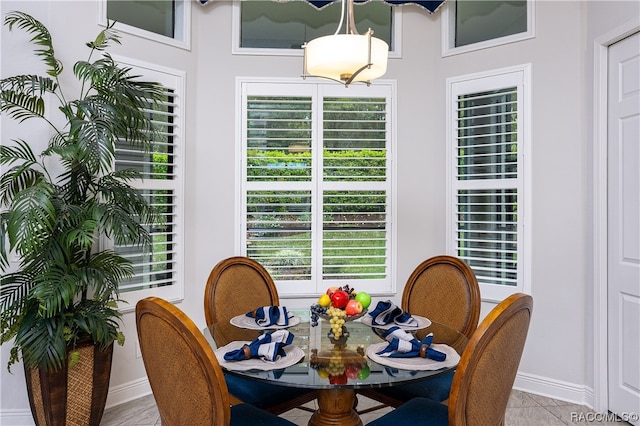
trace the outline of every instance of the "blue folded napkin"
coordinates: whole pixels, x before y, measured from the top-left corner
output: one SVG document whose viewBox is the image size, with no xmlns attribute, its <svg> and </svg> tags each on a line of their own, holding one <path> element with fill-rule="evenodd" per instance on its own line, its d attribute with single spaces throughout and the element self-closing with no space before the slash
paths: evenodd
<svg viewBox="0 0 640 426">
<path fill-rule="evenodd" d="M 433 337 L 433 333 L 429 333 L 425 338 L 420 341 L 411 334 L 397 327 L 392 327 L 381 334 L 386 340 L 390 342 L 385 348 L 377 353 L 377 355 L 385 357 L 405 358 L 412 357 L 419 357 L 432 359 L 436 361 L 444 361 L 446 358 L 446 354 L 435 349 L 431 348 Z"/>
<path fill-rule="evenodd" d="M 282 326 L 287 326 L 289 323 L 289 315 L 285 306 L 264 306 L 246 314 L 247 317 L 255 318 L 257 324 L 262 327 L 266 327 L 275 325 Z"/>
<path fill-rule="evenodd" d="M 417 327 L 418 323 L 416 319 L 411 316 L 410 314 L 394 304 L 389 300 L 385 301 L 379 301 L 374 309 L 369 314 L 372 318 L 372 325 L 384 326 L 393 323 L 400 325 L 411 327 Z"/>
<path fill-rule="evenodd" d="M 287 356 L 283 348 L 293 342 L 294 335 L 287 330 L 276 330 L 276 331 L 265 333 L 254 339 L 251 343 L 243 345 L 242 348 L 230 351 L 224 354 L 225 361 L 240 361 L 252 358 L 258 358 L 270 362 L 275 362 L 281 357 Z"/>
</svg>

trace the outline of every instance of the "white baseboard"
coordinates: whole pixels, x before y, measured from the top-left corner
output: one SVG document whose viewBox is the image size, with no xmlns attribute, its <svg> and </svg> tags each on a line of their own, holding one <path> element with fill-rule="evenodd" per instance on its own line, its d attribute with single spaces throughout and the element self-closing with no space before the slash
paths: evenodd
<svg viewBox="0 0 640 426">
<path fill-rule="evenodd" d="M 31 413 L 30 409 L 21 409 L 19 410 L 15 409 L 2 409 L 0 412 L 0 425 L 5 426 L 23 426 L 28 425 L 30 426 L 35 424 Z"/>
<path fill-rule="evenodd" d="M 514 389 L 543 396 L 593 408 L 594 404 L 594 393 L 592 388 L 585 386 L 534 375 L 525 373 L 518 373 L 514 385 Z"/>
<path fill-rule="evenodd" d="M 148 379 L 145 377 L 120 385 L 110 387 L 106 403 L 106 409 L 143 397 L 152 393 Z"/>
<path fill-rule="evenodd" d="M 141 397 L 151 394 L 151 389 L 148 380 L 145 378 L 126 383 L 126 384 L 110 387 L 106 404 L 106 409 L 110 408 Z M 34 425 L 33 418 L 30 409 L 0 409 L 0 425 L 5 426 L 30 426 Z"/>
</svg>

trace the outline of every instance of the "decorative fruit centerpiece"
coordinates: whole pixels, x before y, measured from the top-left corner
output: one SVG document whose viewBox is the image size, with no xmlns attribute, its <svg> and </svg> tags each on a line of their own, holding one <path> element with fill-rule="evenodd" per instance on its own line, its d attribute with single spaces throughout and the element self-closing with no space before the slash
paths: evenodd
<svg viewBox="0 0 640 426">
<path fill-rule="evenodd" d="M 336 346 L 330 351 L 326 351 L 318 353 L 317 349 L 312 350 L 310 358 L 310 366 L 317 371 L 319 377 L 328 379 L 330 384 L 346 384 L 348 379 L 359 380 L 364 380 L 370 375 L 370 368 L 364 355 L 364 348 L 358 347 L 356 351 L 348 350 L 340 346 Z"/>
<path fill-rule="evenodd" d="M 311 326 L 318 326 L 318 319 L 323 318 L 329 320 L 331 329 L 329 336 L 337 341 L 342 337 L 347 337 L 346 330 L 344 326 L 345 322 L 359 318 L 366 313 L 366 311 L 371 302 L 371 297 L 365 292 L 358 292 L 347 285 L 340 287 L 329 287 L 325 293 L 319 297 L 318 301 L 311 306 Z"/>
</svg>

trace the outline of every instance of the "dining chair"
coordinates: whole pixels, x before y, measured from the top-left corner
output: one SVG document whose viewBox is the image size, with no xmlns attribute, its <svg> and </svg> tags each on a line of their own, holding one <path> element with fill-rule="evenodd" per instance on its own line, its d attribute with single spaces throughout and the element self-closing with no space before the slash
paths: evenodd
<svg viewBox="0 0 640 426">
<path fill-rule="evenodd" d="M 419 424 L 424 426 L 463 425 L 475 425 L 492 426 L 503 425 L 507 405 L 515 379 L 523 351 L 529 327 L 533 305 L 533 297 L 521 293 L 517 293 L 508 297 L 496 306 L 486 317 L 474 333 L 462 354 L 453 379 L 448 405 L 425 398 L 415 398 L 367 425 L 378 426 L 405 424 Z"/>
<path fill-rule="evenodd" d="M 156 297 L 149 297 L 136 303 L 136 320 L 137 332 L 144 365 L 163 425 L 169 426 L 198 425 L 245 425 L 249 424 L 280 425 L 294 425 L 291 422 L 248 404 L 238 404 L 231 407 L 228 391 L 224 379 L 223 372 L 211 347 L 204 336 L 189 317 L 171 303 Z"/>
<path fill-rule="evenodd" d="M 279 305 L 279 298 L 275 284 L 270 274 L 259 262 L 245 256 L 234 256 L 222 260 L 215 265 L 210 274 L 205 288 L 204 303 L 205 320 L 212 331 L 212 335 L 217 346 L 221 347 L 233 341 L 241 340 L 252 341 L 257 335 L 256 330 L 243 330 L 229 323 L 231 318 L 253 311 L 258 307 Z M 225 373 L 225 378 L 233 403 L 248 403 L 275 414 L 280 414 L 295 408 L 311 411 L 302 405 L 315 399 L 317 395 L 315 391 L 264 383 L 231 375 Z"/>
<path fill-rule="evenodd" d="M 458 341 L 446 342 L 451 346 L 461 350 L 466 339 L 471 337 L 478 325 L 481 305 L 480 291 L 477 279 L 471 267 L 459 258 L 447 255 L 440 255 L 429 258 L 416 267 L 405 284 L 401 305 L 402 309 L 412 314 L 422 316 L 453 329 L 465 336 Z M 363 389 L 358 392 L 387 406 L 397 407 L 415 397 L 424 397 L 440 402 L 446 400 L 449 394 L 454 372 L 437 377 L 392 388 Z M 434 333 L 436 342 L 439 337 Z"/>
</svg>

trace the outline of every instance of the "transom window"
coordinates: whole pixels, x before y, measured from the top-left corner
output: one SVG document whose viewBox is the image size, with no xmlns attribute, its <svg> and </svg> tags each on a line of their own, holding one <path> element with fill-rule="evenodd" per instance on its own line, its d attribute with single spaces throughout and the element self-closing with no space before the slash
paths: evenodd
<svg viewBox="0 0 640 426">
<path fill-rule="evenodd" d="M 233 52 L 237 54 L 253 54 L 302 55 L 302 44 L 320 36 L 334 34 L 340 21 L 341 5 L 339 1 L 319 9 L 303 1 L 235 1 L 234 6 Z M 400 52 L 399 48 L 401 12 L 399 7 L 395 7 L 376 1 L 353 4 L 357 31 L 363 35 L 369 28 L 373 29 L 376 37 L 389 43 L 391 57 Z"/>
<path fill-rule="evenodd" d="M 163 43 L 187 49 L 190 47 L 191 0 L 99 0 L 99 21 L 102 25 L 106 25 L 107 20 L 117 22 L 115 28 L 124 33 L 129 33 Z"/>
<path fill-rule="evenodd" d="M 263 264 L 273 277 L 281 295 L 319 294 L 328 287 L 346 285 L 371 292 L 392 291 L 391 268 L 393 199 L 392 172 L 392 103 L 394 86 L 385 83 L 374 86 L 350 86 L 348 90 L 339 85 L 316 83 L 266 83 L 243 81 L 241 85 L 242 121 L 241 155 L 242 159 L 242 220 L 241 245 L 245 254 Z"/>
<path fill-rule="evenodd" d="M 444 9 L 442 18 L 443 40 L 443 56 L 467 52 L 522 40 L 534 37 L 534 0 L 483 1 L 467 0 L 448 0 Z"/>
</svg>

